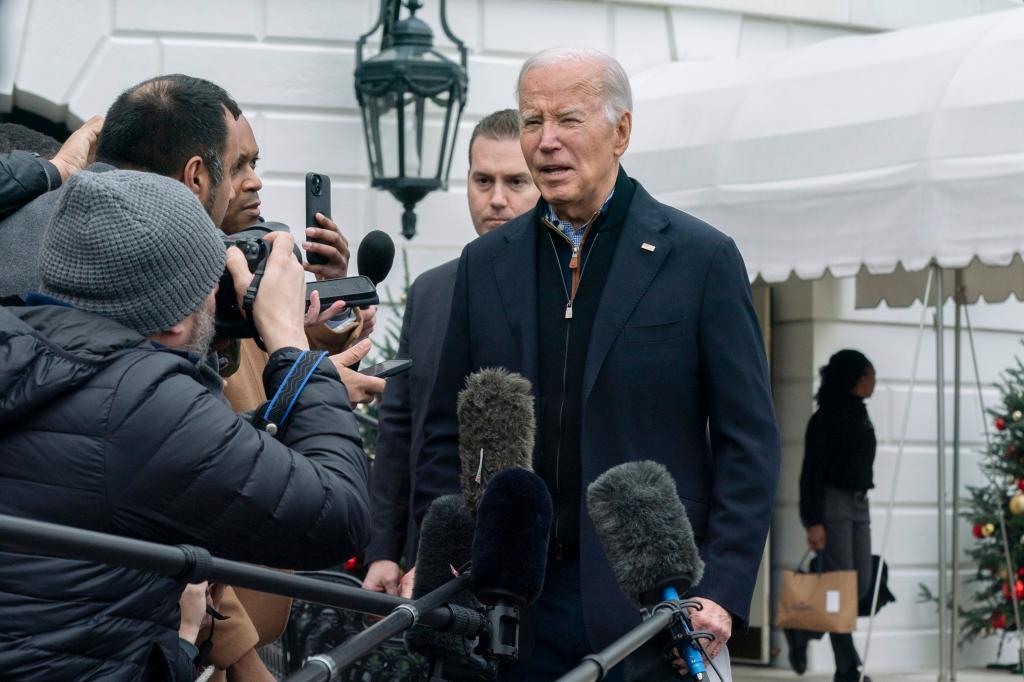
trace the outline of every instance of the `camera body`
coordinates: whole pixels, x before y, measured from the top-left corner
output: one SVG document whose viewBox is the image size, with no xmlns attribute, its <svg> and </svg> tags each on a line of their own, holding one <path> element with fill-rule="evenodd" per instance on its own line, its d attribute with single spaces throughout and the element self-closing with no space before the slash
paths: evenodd
<svg viewBox="0 0 1024 682">
<path fill-rule="evenodd" d="M 217 337 L 227 339 L 254 338 L 262 348 L 262 341 L 259 337 L 253 320 L 244 314 L 239 304 L 230 272 L 226 268 L 220 279 L 216 299 L 215 327 Z M 311 293 L 316 292 L 319 296 L 321 305 L 324 309 L 339 300 L 345 301 L 349 308 L 364 308 L 380 303 L 374 283 L 367 277 L 361 275 L 306 283 L 306 303 L 308 308 Z M 235 234 L 222 236 L 226 248 L 237 247 L 245 257 L 249 271 L 255 273 L 266 261 L 270 253 L 270 244 L 263 240 L 269 233 L 277 231 L 289 232 L 288 226 L 281 223 L 266 222 L 257 224 Z M 293 252 L 298 262 L 302 263 L 302 253 L 296 245 Z M 257 294 L 250 292 L 250 297 Z"/>
<path fill-rule="evenodd" d="M 215 328 L 218 337 L 231 339 L 258 338 L 254 323 L 242 313 L 235 293 L 233 279 L 226 268 L 220 279 L 216 300 Z M 273 231 L 289 232 L 288 226 L 281 223 L 266 222 L 257 224 L 235 234 L 222 236 L 226 249 L 233 246 L 238 248 L 245 257 L 250 272 L 255 272 L 260 265 L 265 262 L 270 252 L 270 245 L 262 239 Z M 302 263 L 301 252 L 295 247 L 295 256 Z"/>
</svg>

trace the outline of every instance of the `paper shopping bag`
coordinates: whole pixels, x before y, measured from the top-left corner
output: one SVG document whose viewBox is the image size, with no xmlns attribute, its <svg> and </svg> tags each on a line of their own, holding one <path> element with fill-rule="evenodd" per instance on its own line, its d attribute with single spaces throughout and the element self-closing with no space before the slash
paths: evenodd
<svg viewBox="0 0 1024 682">
<path fill-rule="evenodd" d="M 850 633 L 855 630 L 858 610 L 857 589 L 857 575 L 855 570 L 825 571 L 806 573 L 798 571 L 785 570 L 777 609 L 775 625 L 782 628 L 837 633 Z"/>
</svg>

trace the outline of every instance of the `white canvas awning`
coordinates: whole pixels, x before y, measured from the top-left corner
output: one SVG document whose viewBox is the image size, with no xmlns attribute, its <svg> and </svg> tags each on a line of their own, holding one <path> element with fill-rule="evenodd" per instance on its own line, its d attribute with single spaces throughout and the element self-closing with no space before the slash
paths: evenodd
<svg viewBox="0 0 1024 682">
<path fill-rule="evenodd" d="M 636 101 L 633 138 L 623 165 L 662 201 L 699 216 L 733 236 L 743 252 L 751 277 L 773 282 L 795 276 L 814 279 L 829 271 L 836 276 L 921 270 L 934 261 L 947 268 L 1009 265 L 1024 245 L 1024 8 L 908 30 L 833 39 L 796 50 L 737 61 L 672 63 L 642 73 L 632 79 Z M 885 287 L 876 287 L 876 301 L 887 297 Z M 1019 272 L 1013 289 L 1020 289 L 1024 278 Z"/>
</svg>

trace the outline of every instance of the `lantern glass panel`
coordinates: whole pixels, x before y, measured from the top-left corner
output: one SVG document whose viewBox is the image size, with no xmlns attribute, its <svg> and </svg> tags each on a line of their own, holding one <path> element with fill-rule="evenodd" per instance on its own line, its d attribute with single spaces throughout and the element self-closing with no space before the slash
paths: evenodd
<svg viewBox="0 0 1024 682">
<path fill-rule="evenodd" d="M 444 174 L 454 136 L 454 121 L 449 121 L 448 92 L 438 97 L 424 97 L 406 91 L 367 98 L 368 117 L 371 122 L 371 163 L 375 166 L 375 177 L 441 178 Z M 403 104 L 401 112 L 395 104 L 400 100 Z M 403 134 L 399 136 L 400 127 Z"/>
</svg>

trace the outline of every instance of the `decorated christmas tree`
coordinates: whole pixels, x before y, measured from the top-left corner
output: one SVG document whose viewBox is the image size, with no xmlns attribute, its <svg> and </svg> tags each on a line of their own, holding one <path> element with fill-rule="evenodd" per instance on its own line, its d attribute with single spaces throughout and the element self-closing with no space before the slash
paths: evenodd
<svg viewBox="0 0 1024 682">
<path fill-rule="evenodd" d="M 1020 604 L 1016 603 L 1024 600 L 1024 364 L 1018 359 L 1016 366 L 1006 371 L 1001 386 L 1001 406 L 991 410 L 994 428 L 981 464 L 988 484 L 976 487 L 968 486 L 969 498 L 963 515 L 971 524 L 975 541 L 966 552 L 977 563 L 977 571 L 969 582 L 974 586 L 973 598 L 967 607 L 961 609 L 961 642 L 970 642 L 978 637 L 1001 636 L 1000 651 L 1009 633 L 1017 630 Z"/>
</svg>

